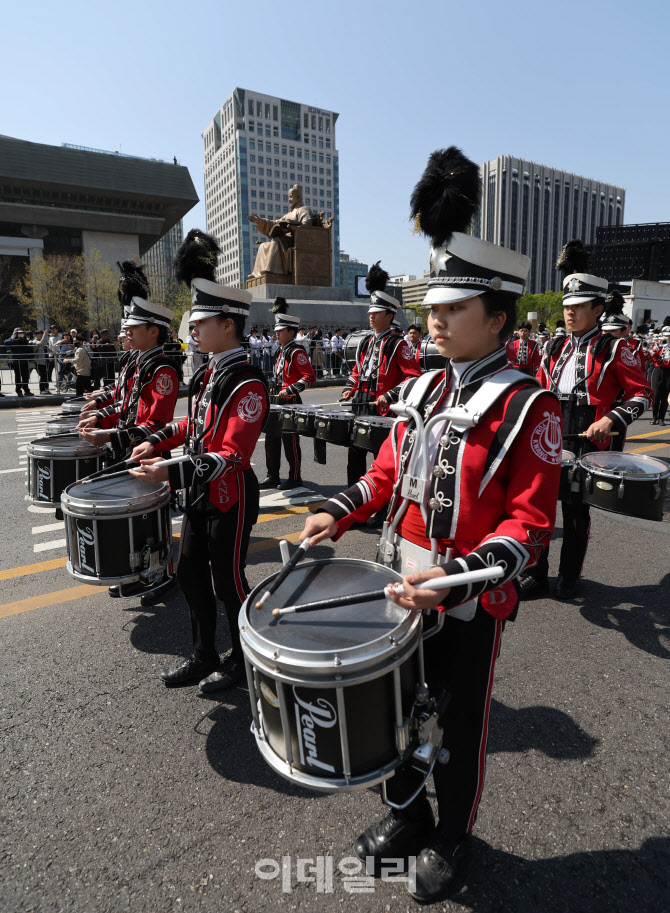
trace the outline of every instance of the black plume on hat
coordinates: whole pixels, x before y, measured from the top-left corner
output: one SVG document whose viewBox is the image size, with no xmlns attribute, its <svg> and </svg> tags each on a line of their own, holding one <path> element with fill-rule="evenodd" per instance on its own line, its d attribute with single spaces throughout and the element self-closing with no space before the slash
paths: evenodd
<svg viewBox="0 0 670 913">
<path fill-rule="evenodd" d="M 589 259 L 588 254 L 581 240 L 571 240 L 563 247 L 556 263 L 555 268 L 561 271 L 565 276 L 575 273 L 585 273 L 588 271 Z"/>
<path fill-rule="evenodd" d="M 121 272 L 118 286 L 117 295 L 122 307 L 130 307 L 132 298 L 139 297 L 148 300 L 150 296 L 150 289 L 148 280 L 144 270 L 145 268 L 143 264 L 137 264 L 131 259 L 116 263 Z"/>
<path fill-rule="evenodd" d="M 286 300 L 283 296 L 278 296 L 275 300 L 274 305 L 271 309 L 271 313 L 276 314 L 286 314 L 288 309 L 288 305 Z"/>
<path fill-rule="evenodd" d="M 215 270 L 218 256 L 221 252 L 218 242 L 213 236 L 205 233 L 198 229 L 191 229 L 175 255 L 174 262 L 175 275 L 178 281 L 183 281 L 189 288 L 193 279 L 200 278 L 215 282 Z"/>
<path fill-rule="evenodd" d="M 621 292 L 617 289 L 613 289 L 608 293 L 604 303 L 604 315 L 622 314 L 625 301 Z"/>
<path fill-rule="evenodd" d="M 467 230 L 474 214 L 481 205 L 481 180 L 479 166 L 470 160 L 454 145 L 444 150 L 437 150 L 430 155 L 425 171 L 415 187 L 410 200 L 411 216 L 415 221 L 417 230 L 430 237 L 434 246 L 439 247 L 447 243 L 453 232 L 463 232 Z"/>
<path fill-rule="evenodd" d="M 645 323 L 641 325 L 637 326 L 635 333 L 638 335 L 644 335 L 648 332 L 648 327 Z"/>
<path fill-rule="evenodd" d="M 376 291 L 384 291 L 389 278 L 389 274 L 379 266 L 381 261 L 378 261 L 371 266 L 367 274 L 365 283 L 367 291 L 371 294 Z"/>
</svg>

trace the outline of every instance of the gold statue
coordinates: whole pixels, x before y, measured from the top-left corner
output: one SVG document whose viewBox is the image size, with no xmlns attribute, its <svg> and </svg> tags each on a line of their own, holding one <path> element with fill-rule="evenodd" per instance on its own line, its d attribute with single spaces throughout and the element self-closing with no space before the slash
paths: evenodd
<svg viewBox="0 0 670 913">
<path fill-rule="evenodd" d="M 291 211 L 277 220 L 268 220 L 255 215 L 249 216 L 249 221 L 255 224 L 259 232 L 271 240 L 260 243 L 253 270 L 249 277 L 251 279 L 259 279 L 266 273 L 290 275 L 289 251 L 294 245 L 293 233 L 301 226 L 312 225 L 312 214 L 309 208 L 303 205 L 302 185 L 296 184 L 287 192 Z"/>
</svg>

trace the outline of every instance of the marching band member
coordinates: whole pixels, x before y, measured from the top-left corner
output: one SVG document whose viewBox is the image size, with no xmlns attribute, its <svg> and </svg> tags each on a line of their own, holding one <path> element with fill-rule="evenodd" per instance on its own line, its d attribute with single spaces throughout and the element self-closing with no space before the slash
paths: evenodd
<svg viewBox="0 0 670 913">
<path fill-rule="evenodd" d="M 653 365 L 651 376 L 651 383 L 654 394 L 654 403 L 652 424 L 665 425 L 665 418 L 668 406 L 668 397 L 670 393 L 670 327 L 664 326 L 661 331 L 661 341 L 652 348 L 650 357 Z"/>
<path fill-rule="evenodd" d="M 249 590 L 244 570 L 251 530 L 258 517 L 259 501 L 258 482 L 250 462 L 269 409 L 268 388 L 262 370 L 248 363 L 242 343 L 252 293 L 215 283 L 216 259 L 221 250 L 214 238 L 194 228 L 189 232 L 175 258 L 176 276 L 189 286 L 194 300 L 189 320 L 195 324 L 192 334 L 201 352 L 212 352 L 209 364 L 200 367 L 190 382 L 187 417 L 156 432 L 133 450 L 133 459 L 142 463 L 132 474 L 146 482 L 169 480 L 172 489 L 187 489 L 188 496 L 181 536 L 181 550 L 176 575 L 189 607 L 193 639 L 193 654 L 160 674 L 166 685 L 173 686 L 200 680 L 201 691 L 210 691 L 232 687 L 243 676 L 244 666 L 236 617 Z M 215 594 L 224 603 L 232 640 L 232 650 L 221 667 L 216 645 L 217 608 Z M 152 456 L 184 444 L 188 449 L 189 461 L 161 468 L 161 458 Z"/>
<path fill-rule="evenodd" d="M 506 347 L 508 362 L 511 366 L 533 377 L 536 375 L 542 356 L 541 345 L 536 341 L 530 339 L 531 326 L 530 322 L 522 322 L 518 328 L 518 338 L 508 340 Z"/>
<path fill-rule="evenodd" d="M 282 297 L 277 297 L 272 311 L 275 315 L 275 334 L 279 347 L 276 354 L 273 371 L 273 393 L 280 404 L 302 404 L 301 393 L 315 383 L 316 377 L 308 356 L 303 347 L 294 340 L 300 319 L 287 313 L 287 301 Z M 261 489 L 290 489 L 304 485 L 301 474 L 301 448 L 298 434 L 282 433 L 281 437 L 265 436 L 266 478 L 259 484 Z M 281 448 L 283 446 L 289 469 L 289 477 L 287 483 L 282 483 L 280 477 Z"/>
<path fill-rule="evenodd" d="M 432 239 L 431 276 L 423 306 L 429 308 L 428 327 L 441 356 L 450 360 L 446 367 L 407 381 L 401 392 L 401 402 L 413 406 L 424 418 L 469 405 L 479 417 L 469 427 L 451 418 L 422 439 L 411 421 L 398 420 L 367 474 L 308 519 L 303 532 L 314 544 L 328 537 L 336 540 L 357 521 L 389 503 L 389 519 L 400 509 L 399 485 L 414 447 L 429 447 L 429 482 L 424 501 L 425 519 L 419 505 L 411 502 L 399 522 L 399 549 L 424 569 L 403 579 L 407 595 L 391 597 L 405 609 L 438 609 L 446 614 L 443 628 L 424 643 L 427 686 L 436 698 L 447 688 L 452 697 L 444 719 L 444 744 L 450 751 L 449 763 L 435 766 L 433 773 L 439 813 L 437 827 L 424 788 L 405 811 L 392 810 L 382 821 L 369 827 L 355 842 L 358 857 L 403 858 L 417 853 L 415 899 L 428 904 L 454 890 L 458 862 L 466 850 L 465 838 L 473 828 L 483 787 L 488 720 L 494 671 L 505 621 L 515 613 L 518 600 L 513 578 L 537 560 L 553 532 L 561 456 L 561 416 L 556 398 L 540 388 L 536 381 L 508 368 L 505 342 L 514 327 L 517 299 L 523 292 L 530 264 L 528 257 L 464 234 L 480 201 L 479 167 L 453 148 L 433 153 L 412 198 L 413 215 Z M 419 581 L 498 564 L 506 568 L 502 580 L 443 590 L 416 590 Z M 387 795 L 398 805 L 422 783 L 415 771 L 405 769 L 387 782 Z M 449 611 L 470 601 L 475 614 L 471 621 L 449 615 Z M 438 546 L 438 565 L 431 562 L 431 545 Z"/>
<path fill-rule="evenodd" d="M 561 403 L 566 448 L 579 454 L 590 451 L 611 449 L 610 432 L 616 430 L 619 435 L 651 405 L 654 398 L 641 369 L 638 357 L 623 340 L 601 332 L 598 321 L 606 305 L 608 281 L 587 273 L 588 257 L 581 241 L 570 241 L 563 249 L 556 266 L 566 274 L 563 283 L 563 308 L 569 336 L 555 338 L 548 346 L 537 376 L 543 387 L 556 393 Z M 590 508 L 574 493 L 569 501 L 562 501 L 563 537 L 555 597 L 568 601 L 576 595 L 588 544 L 590 525 Z M 548 548 L 536 566 L 520 578 L 519 583 L 524 598 L 539 595 L 548 589 Z M 623 401 L 615 406 L 619 392 L 623 390 Z M 619 306 L 618 298 L 609 298 L 610 305 Z M 576 437 L 584 433 L 584 444 Z"/>
<path fill-rule="evenodd" d="M 413 347 L 392 329 L 392 324 L 397 312 L 398 300 L 385 291 L 389 273 L 379 267 L 379 261 L 370 268 L 366 280 L 366 287 L 372 297 L 368 310 L 370 327 L 373 332 L 364 338 L 358 348 L 355 364 L 342 392 L 341 399 L 352 403 L 353 411 L 357 414 L 388 415 L 390 403 L 397 402 L 400 385 L 407 378 L 420 375 L 420 368 Z M 366 451 L 351 445 L 348 450 L 347 477 L 348 485 L 353 485 L 366 471 Z"/>
</svg>

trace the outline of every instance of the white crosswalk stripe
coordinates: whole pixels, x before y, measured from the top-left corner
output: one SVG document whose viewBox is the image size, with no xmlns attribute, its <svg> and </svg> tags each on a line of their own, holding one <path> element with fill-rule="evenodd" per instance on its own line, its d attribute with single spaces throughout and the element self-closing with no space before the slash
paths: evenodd
<svg viewBox="0 0 670 913">
<path fill-rule="evenodd" d="M 34 545 L 34 552 L 38 553 L 53 549 L 66 547 L 66 539 L 59 539 L 51 542 L 47 542 Z"/>
</svg>

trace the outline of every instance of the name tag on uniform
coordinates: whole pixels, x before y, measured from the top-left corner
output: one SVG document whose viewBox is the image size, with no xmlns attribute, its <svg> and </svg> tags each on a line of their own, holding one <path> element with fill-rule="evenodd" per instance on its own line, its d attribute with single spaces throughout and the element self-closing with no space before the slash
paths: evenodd
<svg viewBox="0 0 670 913">
<path fill-rule="evenodd" d="M 403 479 L 401 490 L 401 496 L 416 503 L 422 503 L 424 499 L 426 485 L 426 481 L 417 477 L 406 475 Z"/>
</svg>

